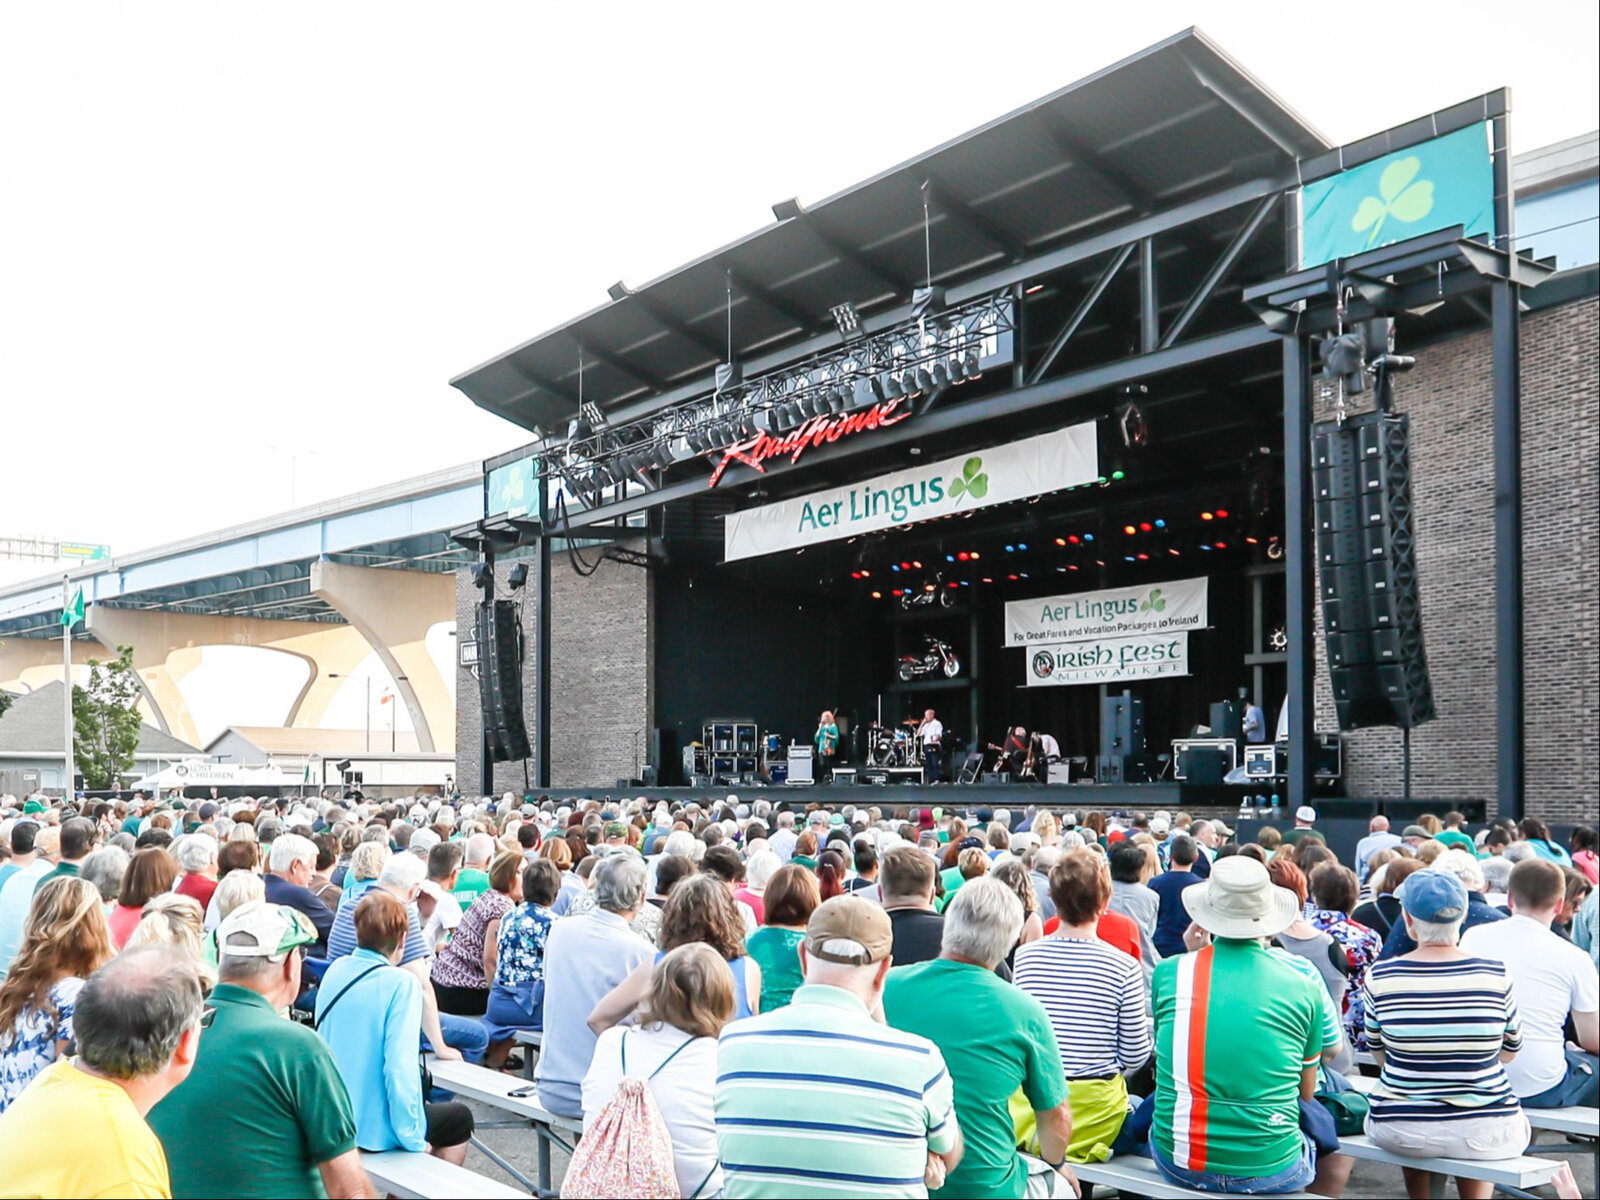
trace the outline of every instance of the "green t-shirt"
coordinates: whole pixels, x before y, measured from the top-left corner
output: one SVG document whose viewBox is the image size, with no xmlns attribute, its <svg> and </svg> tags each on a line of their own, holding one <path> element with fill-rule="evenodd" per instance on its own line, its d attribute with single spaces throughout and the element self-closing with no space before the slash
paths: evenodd
<svg viewBox="0 0 1600 1200">
<path fill-rule="evenodd" d="M 940 874 L 944 899 L 946 903 L 964 883 L 965 879 L 958 867 L 950 867 L 942 870 Z"/>
<path fill-rule="evenodd" d="M 1027 1173 L 1018 1154 L 1008 1101 L 1020 1086 L 1036 1112 L 1054 1108 L 1067 1100 L 1067 1087 L 1053 1025 L 1041 1003 L 982 967 L 941 958 L 890 971 L 883 1000 L 888 1025 L 929 1039 L 938 1046 L 952 1075 L 957 1116 L 965 1142 L 964 1156 L 942 1189 L 930 1192 L 930 1197 L 986 1198 L 1023 1196 Z"/>
<path fill-rule="evenodd" d="M 798 954 L 798 947 L 804 939 L 804 932 L 764 925 L 748 937 L 746 943 L 748 953 L 760 967 L 762 980 L 759 1011 L 766 1013 L 788 1005 L 794 992 L 804 981 Z"/>
<path fill-rule="evenodd" d="M 194 1068 L 189 1077 L 150 1111 L 147 1121 L 165 1147 L 174 1197 L 326 1197 L 317 1165 L 356 1148 L 356 1128 L 348 1093 L 327 1044 L 309 1028 L 281 1017 L 261 996 L 245 988 L 219 983 L 209 999 L 217 1014 L 202 1035 Z"/>
<path fill-rule="evenodd" d="M 464 911 L 484 892 L 489 889 L 489 878 L 486 872 L 477 869 L 463 868 L 458 873 L 456 886 L 452 894 Z"/>
<path fill-rule="evenodd" d="M 76 877 L 80 877 L 80 868 L 79 864 L 68 862 L 62 862 L 38 880 L 36 887 L 41 887 L 46 883 L 54 879 Z"/>
<path fill-rule="evenodd" d="M 1434 835 L 1434 839 L 1444 844 L 1448 847 L 1458 848 L 1476 856 L 1477 852 L 1476 846 L 1471 836 L 1459 830 L 1445 829 Z"/>
<path fill-rule="evenodd" d="M 1323 834 L 1313 828 L 1292 828 L 1282 834 L 1282 842 L 1294 844 L 1303 839 L 1308 838 L 1325 843 L 1325 838 Z"/>
<path fill-rule="evenodd" d="M 1220 939 L 1202 951 L 1165 958 L 1156 966 L 1151 988 L 1156 1032 L 1156 1100 L 1151 1140 L 1171 1162 L 1186 1169 L 1252 1178 L 1276 1174 L 1293 1164 L 1302 1152 L 1298 1100 L 1302 1069 L 1317 1064 L 1325 1044 L 1324 1007 L 1327 992 L 1318 979 L 1277 958 L 1255 939 Z"/>
</svg>

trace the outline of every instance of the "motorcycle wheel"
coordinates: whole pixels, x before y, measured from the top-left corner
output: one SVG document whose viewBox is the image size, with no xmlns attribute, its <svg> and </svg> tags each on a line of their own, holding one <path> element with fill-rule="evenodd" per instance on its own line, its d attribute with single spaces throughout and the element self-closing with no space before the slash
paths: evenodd
<svg viewBox="0 0 1600 1200">
<path fill-rule="evenodd" d="M 939 601 L 940 607 L 947 609 L 953 607 L 952 591 L 947 588 L 939 591 Z"/>
<path fill-rule="evenodd" d="M 959 659 L 953 654 L 945 657 L 943 664 L 943 673 L 946 678 L 954 678 L 959 674 L 961 667 Z"/>
<path fill-rule="evenodd" d="M 916 672 L 915 662 L 911 661 L 900 661 L 898 668 L 898 673 L 899 677 L 902 682 L 911 682 L 915 678 Z"/>
</svg>

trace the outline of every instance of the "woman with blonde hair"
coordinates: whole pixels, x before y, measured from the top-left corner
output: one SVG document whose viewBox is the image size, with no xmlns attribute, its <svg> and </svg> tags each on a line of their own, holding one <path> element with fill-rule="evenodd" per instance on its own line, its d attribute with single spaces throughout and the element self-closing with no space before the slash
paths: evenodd
<svg viewBox="0 0 1600 1200">
<path fill-rule="evenodd" d="M 197 901 L 181 894 L 169 892 L 153 898 L 144 906 L 142 919 L 125 944 L 124 951 L 152 945 L 170 945 L 180 948 L 193 962 L 200 977 L 203 992 L 208 994 L 217 981 L 217 970 L 205 948 L 204 914 Z"/>
<path fill-rule="evenodd" d="M 0 1112 L 4 1111 L 38 1073 L 73 1048 L 72 1020 L 77 996 L 86 979 L 114 956 L 102 896 L 94 884 L 76 877 L 60 877 L 45 883 L 36 890 L 24 929 L 21 945 L 0 988 Z"/>
<path fill-rule="evenodd" d="M 649 970 L 649 979 L 636 1027 L 612 1027 L 601 1033 L 582 1085 L 582 1103 L 586 1126 L 612 1100 L 625 1077 L 646 1080 L 671 1137 L 680 1194 L 685 1197 L 718 1195 L 722 1192 L 713 1109 L 713 1095 L 717 1078 L 718 1036 L 736 1012 L 736 985 L 732 969 L 718 949 L 703 942 L 687 942 L 665 953 Z M 675 887 L 668 905 L 692 881 L 687 879 Z M 718 882 L 716 887 L 726 896 L 726 889 Z"/>
</svg>

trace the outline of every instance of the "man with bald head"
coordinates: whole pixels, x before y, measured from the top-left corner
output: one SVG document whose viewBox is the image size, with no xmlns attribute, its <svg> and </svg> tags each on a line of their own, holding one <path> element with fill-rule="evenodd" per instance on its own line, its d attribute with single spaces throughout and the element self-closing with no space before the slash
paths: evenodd
<svg viewBox="0 0 1600 1200">
<path fill-rule="evenodd" d="M 1372 817 L 1369 823 L 1369 835 L 1358 842 L 1355 853 L 1356 872 L 1364 885 L 1368 875 L 1368 861 L 1381 850 L 1396 847 L 1402 844 L 1402 838 L 1389 832 L 1389 822 L 1386 816 L 1380 814 Z"/>
</svg>

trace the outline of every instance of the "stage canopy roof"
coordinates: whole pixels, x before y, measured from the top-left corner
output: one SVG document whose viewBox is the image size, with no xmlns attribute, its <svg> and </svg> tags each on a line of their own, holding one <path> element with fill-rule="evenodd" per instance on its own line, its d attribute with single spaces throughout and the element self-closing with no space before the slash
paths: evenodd
<svg viewBox="0 0 1600 1200">
<path fill-rule="evenodd" d="M 580 346 L 584 362 L 584 394 L 610 416 L 633 416 L 710 389 L 710 373 L 726 356 L 726 289 L 731 275 L 735 359 L 774 354 L 834 329 L 832 307 L 849 301 L 864 316 L 903 305 L 925 278 L 922 186 L 930 187 L 935 284 L 949 287 L 1249 179 L 1277 175 L 1330 148 L 1325 138 L 1196 29 L 1192 28 L 810 207 L 775 204 L 776 222 L 636 289 L 612 287 L 612 300 L 451 380 L 472 402 L 525 428 L 560 434 L 576 409 Z"/>
</svg>

